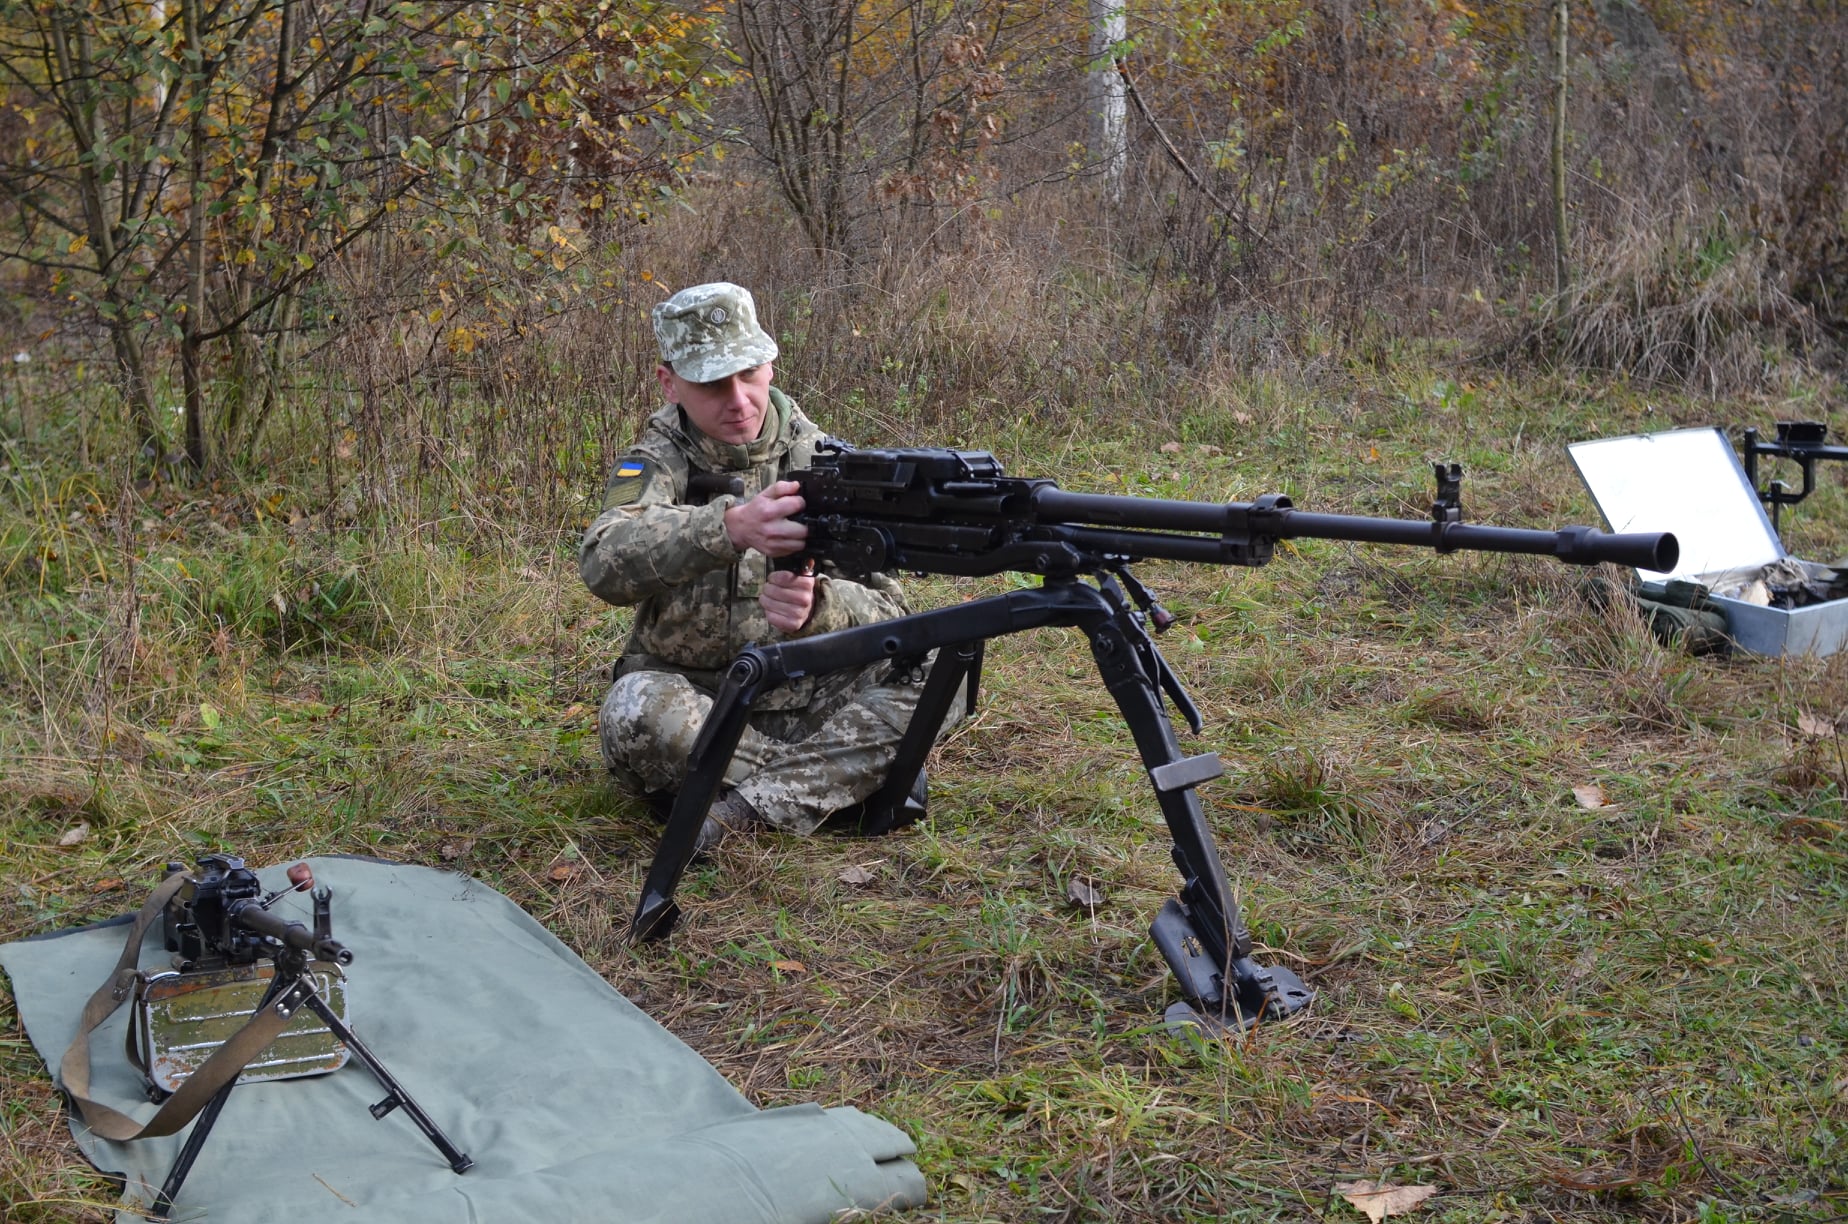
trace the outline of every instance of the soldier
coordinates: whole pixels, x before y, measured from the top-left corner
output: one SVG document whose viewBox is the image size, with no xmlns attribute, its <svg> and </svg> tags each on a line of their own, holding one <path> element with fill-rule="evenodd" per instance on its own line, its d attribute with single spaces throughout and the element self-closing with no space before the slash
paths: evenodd
<svg viewBox="0 0 1848 1224">
<path fill-rule="evenodd" d="M 581 540 L 580 571 L 589 590 L 612 605 L 636 607 L 634 624 L 599 714 L 601 752 L 612 774 L 664 810 L 684 778 L 687 758 L 727 665 L 748 644 L 800 637 L 887 619 L 909 611 L 897 582 L 882 574 L 860 583 L 826 572 L 812 575 L 770 570 L 769 560 L 799 552 L 808 529 L 791 518 L 803 508 L 797 485 L 780 477 L 808 465 L 823 434 L 772 382 L 777 345 L 759 326 L 750 292 L 727 282 L 684 288 L 652 311 L 661 362 L 655 373 L 668 406 L 651 416 L 635 446 L 611 471 L 600 513 Z M 831 814 L 863 801 L 881 786 L 920 693 L 915 675 L 891 677 L 889 664 L 800 678 L 760 698 L 699 835 L 699 852 L 708 852 L 732 831 L 763 825 L 806 835 Z M 702 474 L 738 477 L 744 493 L 702 493 Z M 912 796 L 921 812 L 922 777 Z"/>
</svg>

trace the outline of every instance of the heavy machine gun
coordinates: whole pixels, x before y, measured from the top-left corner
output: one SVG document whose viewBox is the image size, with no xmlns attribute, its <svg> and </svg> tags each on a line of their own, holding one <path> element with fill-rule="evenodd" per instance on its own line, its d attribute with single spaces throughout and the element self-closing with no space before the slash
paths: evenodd
<svg viewBox="0 0 1848 1224">
<path fill-rule="evenodd" d="M 878 833 L 903 822 L 926 755 L 960 691 L 972 712 L 986 639 L 1044 626 L 1072 626 L 1085 631 L 1102 678 L 1126 719 L 1170 830 L 1183 886 L 1155 917 L 1150 934 L 1177 978 L 1184 1001 L 1170 1009 L 1170 1021 L 1241 1027 L 1307 1007 L 1313 995 L 1293 971 L 1258 964 L 1194 788 L 1224 772 L 1216 753 L 1184 757 L 1160 704 L 1164 695 L 1198 735 L 1202 717 L 1151 638 L 1175 621 L 1128 568 L 1148 558 L 1246 567 L 1267 564 L 1280 540 L 1311 538 L 1540 555 L 1583 566 L 1607 561 L 1660 572 L 1673 570 L 1679 546 L 1669 533 L 1608 534 L 1585 526 L 1546 531 L 1473 525 L 1462 522 L 1460 465 L 1436 464 L 1437 492 L 1429 521 L 1308 513 L 1280 494 L 1226 504 L 1064 492 L 1052 480 L 1008 477 L 988 452 L 934 448 L 861 450 L 830 442 L 806 470 L 795 471 L 809 534 L 804 552 L 777 563 L 788 568 L 824 561 L 851 577 L 889 570 L 976 577 L 1014 570 L 1043 576 L 1042 585 L 822 635 L 748 648 L 730 666 L 690 755 L 688 779 L 677 797 L 632 922 L 631 939 L 659 939 L 670 932 L 679 911 L 673 896 L 755 700 L 790 679 L 890 660 L 897 668 L 920 668 L 936 651 L 917 707 L 886 781 L 860 813 L 862 831 Z"/>
<path fill-rule="evenodd" d="M 165 988 L 178 1001 L 191 1002 L 205 1029 L 224 1017 L 212 1014 L 225 998 L 226 971 L 270 963 L 269 981 L 249 1020 L 232 1036 L 205 1043 L 217 1047 L 213 1055 L 185 1077 L 218 1084 L 196 1107 L 196 1119 L 148 1214 L 154 1220 L 165 1220 L 246 1064 L 264 1052 L 296 1012 L 305 1007 L 325 1025 L 329 1038 L 361 1061 L 387 1094 L 368 1110 L 376 1120 L 400 1108 L 459 1175 L 473 1166 L 473 1160 L 456 1146 L 349 1026 L 337 1008 L 323 997 L 323 968 L 335 972 L 352 963 L 354 954 L 331 934 L 331 889 L 316 888 L 312 870 L 303 862 L 287 870 L 288 888 L 266 893 L 256 873 L 238 856 L 214 853 L 201 856 L 193 873 L 181 862 L 168 863 L 168 877 L 157 894 L 167 897 L 161 912 L 164 940 L 177 972 L 151 978 L 147 989 Z M 310 892 L 313 902 L 314 928 L 282 918 L 270 908 L 290 892 Z M 141 1022 L 149 1047 L 138 1064 L 151 1069 L 159 1060 L 153 1019 Z M 182 1100 L 189 1091 L 184 1081 L 170 1097 L 151 1079 L 156 1099 Z M 202 982 L 199 994 L 187 995 L 188 982 Z M 217 1061 L 223 1060 L 224 1074 L 212 1074 Z M 129 947 L 139 947 L 138 930 Z M 344 1064 L 342 1055 L 328 1069 Z"/>
</svg>

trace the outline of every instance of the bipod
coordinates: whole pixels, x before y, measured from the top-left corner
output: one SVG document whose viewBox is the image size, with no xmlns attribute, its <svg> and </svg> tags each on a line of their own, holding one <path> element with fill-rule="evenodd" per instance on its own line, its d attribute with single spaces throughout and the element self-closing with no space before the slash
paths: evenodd
<svg viewBox="0 0 1848 1224">
<path fill-rule="evenodd" d="M 1144 627 L 1146 618 L 1163 627 L 1168 617 L 1120 563 L 1095 572 L 1095 585 L 1073 576 L 1048 577 L 1042 585 L 803 639 L 748 648 L 731 663 L 689 756 L 688 771 L 649 869 L 630 929 L 630 941 L 658 940 L 670 933 L 679 913 L 674 894 L 694 852 L 697 836 L 759 697 L 791 679 L 859 667 L 883 660 L 912 667 L 935 650 L 938 654 L 891 771 L 873 803 L 886 808 L 908 791 L 965 678 L 971 706 L 985 640 L 1040 627 L 1077 627 L 1086 634 L 1102 679 L 1127 722 L 1173 838 L 1173 858 L 1184 879 L 1180 895 L 1164 904 L 1150 931 L 1186 998 L 1168 1011 L 1170 1025 L 1197 1023 L 1210 1029 L 1249 1027 L 1262 1019 L 1282 1019 L 1308 1006 L 1314 995 L 1293 971 L 1258 964 L 1194 788 L 1224 772 L 1216 753 L 1184 758 L 1161 703 L 1168 696 L 1198 733 L 1201 718 Z"/>
<path fill-rule="evenodd" d="M 474 1165 L 472 1159 L 457 1148 L 381 1062 L 319 994 L 310 969 L 312 958 L 308 950 L 284 945 L 273 954 L 274 972 L 269 987 L 253 1015 L 272 1007 L 285 1020 L 304 1006 L 312 1010 L 386 1090 L 386 1097 L 367 1108 L 376 1120 L 401 1107 L 443 1156 L 455 1173 L 461 1174 Z M 154 1220 L 168 1220 L 174 1202 L 238 1079 L 233 1076 L 200 1111 L 147 1216 Z"/>
</svg>

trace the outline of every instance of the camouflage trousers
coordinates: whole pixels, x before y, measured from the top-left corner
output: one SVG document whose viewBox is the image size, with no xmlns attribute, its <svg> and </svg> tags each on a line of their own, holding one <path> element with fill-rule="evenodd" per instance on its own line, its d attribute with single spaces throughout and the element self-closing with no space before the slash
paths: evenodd
<svg viewBox="0 0 1848 1224">
<path fill-rule="evenodd" d="M 814 698 L 802 708 L 753 712 L 723 780 L 778 830 L 810 834 L 828 815 L 870 797 L 882 785 L 923 687 L 918 678 L 887 679 L 884 664 L 817 677 Z M 599 716 L 600 742 L 605 763 L 619 779 L 644 792 L 672 792 L 684 782 L 689 753 L 712 704 L 713 694 L 676 673 L 641 670 L 617 678 L 604 699 Z M 951 725 L 964 709 L 959 699 L 945 725 Z"/>
</svg>

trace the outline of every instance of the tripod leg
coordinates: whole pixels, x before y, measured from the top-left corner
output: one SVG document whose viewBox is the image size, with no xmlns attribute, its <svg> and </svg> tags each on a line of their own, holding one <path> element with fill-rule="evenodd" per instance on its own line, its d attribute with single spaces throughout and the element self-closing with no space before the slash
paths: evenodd
<svg viewBox="0 0 1848 1224">
<path fill-rule="evenodd" d="M 1216 754 L 1184 759 L 1156 692 L 1158 677 L 1150 675 L 1140 628 L 1125 608 L 1084 625 L 1101 675 L 1131 730 L 1174 841 L 1173 854 L 1184 880 L 1181 897 L 1164 905 L 1150 932 L 1177 978 L 1194 1015 L 1217 1027 L 1248 1027 L 1262 1018 L 1281 1019 L 1308 1006 L 1314 994 L 1288 968 L 1260 966 L 1251 955 L 1251 937 L 1242 919 L 1194 788 L 1222 772 Z"/>
<path fill-rule="evenodd" d="M 369 1107 L 373 1117 L 381 1119 L 401 1105 L 415 1124 L 446 1159 L 454 1172 L 463 1173 L 473 1165 L 472 1159 L 456 1147 L 430 1117 L 395 1079 L 382 1063 L 318 994 L 310 990 L 303 1002 L 323 1020 L 334 1034 L 367 1068 L 388 1094 L 383 1100 Z"/>
<path fill-rule="evenodd" d="M 745 729 L 755 696 L 764 684 L 767 671 L 764 652 L 753 646 L 734 661 L 713 701 L 689 757 L 688 770 L 645 880 L 643 894 L 632 920 L 628 938 L 632 943 L 666 937 L 680 913 L 672 897 L 685 870 L 693 857 L 699 832 Z"/>
<path fill-rule="evenodd" d="M 898 746 L 886 782 L 865 802 L 860 821 L 860 832 L 867 836 L 883 835 L 899 825 L 912 790 L 965 676 L 969 675 L 981 652 L 981 640 L 941 648 Z M 919 818 L 915 812 L 906 816 L 906 823 Z"/>
<path fill-rule="evenodd" d="M 183 1146 L 175 1160 L 149 1212 L 149 1219 L 164 1220 L 169 1217 L 173 1203 L 205 1143 L 237 1080 L 234 1078 L 223 1086 L 198 1114 Z"/>
<path fill-rule="evenodd" d="M 172 1205 L 212 1130 L 238 1078 L 234 1075 L 214 1095 L 200 1111 L 150 1210 L 150 1219 L 163 1220 L 168 1219 Z M 252 1014 L 256 1015 L 287 994 L 293 983 L 278 966 L 272 973 L 271 980 L 262 998 Z"/>
</svg>

